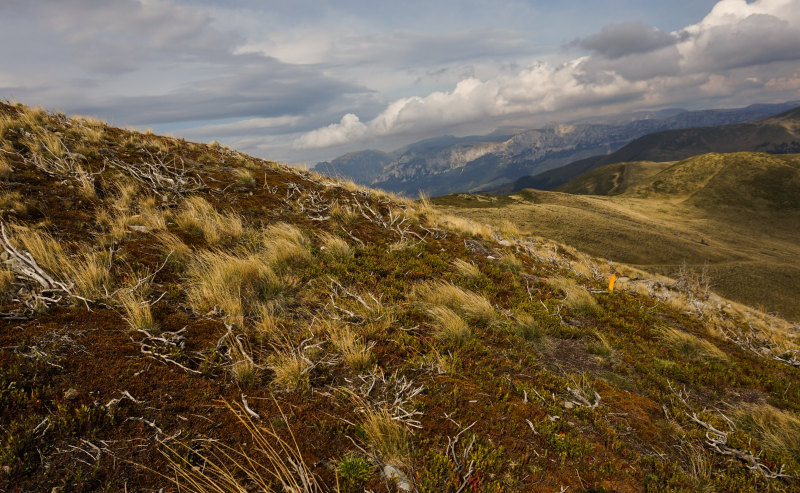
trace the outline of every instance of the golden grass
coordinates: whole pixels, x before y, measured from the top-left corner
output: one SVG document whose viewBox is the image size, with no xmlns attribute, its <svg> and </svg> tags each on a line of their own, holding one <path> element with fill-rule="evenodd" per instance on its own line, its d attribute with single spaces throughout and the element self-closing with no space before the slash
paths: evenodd
<svg viewBox="0 0 800 493">
<path fill-rule="evenodd" d="M 249 187 L 253 187 L 257 184 L 254 176 L 250 170 L 243 168 L 238 168 L 234 170 L 234 175 L 238 183 L 245 186 Z"/>
<path fill-rule="evenodd" d="M 503 254 L 500 259 L 499 263 L 501 268 L 510 272 L 517 273 L 524 271 L 524 266 L 522 262 L 512 253 L 508 252 Z"/>
<path fill-rule="evenodd" d="M 324 324 L 331 343 L 342 356 L 346 364 L 356 371 L 360 371 L 368 368 L 373 359 L 371 348 L 354 330 L 351 326 L 338 321 L 330 320 Z"/>
<path fill-rule="evenodd" d="M 271 303 L 263 303 L 259 305 L 255 323 L 252 327 L 253 332 L 256 338 L 263 341 L 276 342 L 280 341 L 283 335 L 279 322 L 279 318 L 275 313 L 275 309 Z"/>
<path fill-rule="evenodd" d="M 165 255 L 169 255 L 169 261 L 178 272 L 183 272 L 188 265 L 191 259 L 192 250 L 176 235 L 167 231 L 160 231 L 156 236 L 156 240 L 161 247 Z"/>
<path fill-rule="evenodd" d="M 492 238 L 492 229 L 487 225 L 458 216 L 448 215 L 443 214 L 436 217 L 434 222 L 438 222 L 441 226 L 477 237 L 488 239 Z"/>
<path fill-rule="evenodd" d="M 492 323 L 498 318 L 495 310 L 486 298 L 471 291 L 463 289 L 445 281 L 430 281 L 417 284 L 414 288 L 414 296 L 424 303 L 430 305 L 445 306 L 462 315 L 487 323 Z"/>
<path fill-rule="evenodd" d="M 577 284 L 574 280 L 564 277 L 556 277 L 548 280 L 547 283 L 552 289 L 563 292 L 566 296 L 563 300 L 563 304 L 572 310 L 582 313 L 591 313 L 600 307 L 594 298 L 588 291 Z"/>
<path fill-rule="evenodd" d="M 325 256 L 338 261 L 346 261 L 352 258 L 354 254 L 348 243 L 340 237 L 323 231 L 319 236 L 322 242 L 321 248 Z"/>
<path fill-rule="evenodd" d="M 181 210 L 175 218 L 176 223 L 182 230 L 200 235 L 211 245 L 237 241 L 244 233 L 244 227 L 241 217 L 233 213 L 223 214 L 215 210 L 211 204 L 200 196 L 194 196 L 186 199 Z"/>
<path fill-rule="evenodd" d="M 10 178 L 13 172 L 13 168 L 7 159 L 3 154 L 0 154 L 0 180 L 6 180 Z M 0 128 L 0 137 L 2 134 L 2 128 Z"/>
<path fill-rule="evenodd" d="M 482 274 L 478 267 L 472 263 L 465 261 L 461 259 L 456 259 L 451 264 L 459 276 L 460 276 L 466 279 L 474 280 L 480 278 Z"/>
<path fill-rule="evenodd" d="M 12 241 L 15 245 L 28 251 L 40 267 L 52 275 L 59 279 L 64 280 L 63 274 L 65 273 L 70 262 L 60 242 L 47 233 L 23 227 L 14 227 Z"/>
<path fill-rule="evenodd" d="M 150 304 L 138 293 L 127 290 L 123 290 L 118 293 L 116 297 L 119 305 L 124 311 L 124 319 L 132 330 L 142 330 L 148 332 L 152 332 L 158 330 L 159 326 L 152 315 Z"/>
<path fill-rule="evenodd" d="M 309 248 L 309 241 L 298 227 L 282 222 L 268 225 L 260 232 L 261 242 L 260 253 L 269 260 L 271 266 L 277 273 L 286 273 L 292 268 L 308 264 L 312 258 Z"/>
<path fill-rule="evenodd" d="M 21 193 L 15 191 L 8 191 L 0 190 L 0 212 L 12 211 L 18 214 L 24 213 L 28 210 Z"/>
<path fill-rule="evenodd" d="M 451 343 L 455 345 L 461 345 L 472 337 L 472 331 L 459 315 L 449 308 L 445 306 L 432 306 L 427 310 L 427 314 L 432 318 L 435 329 L 434 336 L 440 339 Z"/>
<path fill-rule="evenodd" d="M 220 442 L 214 442 L 209 451 L 200 455 L 204 467 L 196 467 L 184 459 L 199 452 L 189 446 L 177 448 L 164 444 L 164 455 L 174 474 L 157 473 L 164 479 L 172 483 L 181 491 L 193 493 L 241 493 L 247 491 L 276 492 L 321 492 L 326 491 L 306 463 L 290 428 L 288 438 L 284 439 L 272 426 L 268 428 L 254 422 L 242 404 L 232 405 L 224 400 L 225 405 L 236 418 L 246 433 L 247 441 L 253 445 L 250 452 L 228 446 Z M 290 421 L 281 411 L 283 422 Z"/>
<path fill-rule="evenodd" d="M 727 355 L 711 342 L 688 333 L 676 328 L 670 327 L 663 327 L 661 330 L 661 337 L 665 344 L 687 359 L 695 361 L 705 360 L 710 361 L 726 362 L 730 359 Z"/>
<path fill-rule="evenodd" d="M 733 419 L 739 427 L 757 437 L 762 446 L 771 452 L 788 454 L 796 459 L 800 459 L 800 420 L 798 416 L 788 411 L 781 410 L 768 404 L 745 403 L 738 406 L 733 413 Z"/>
<path fill-rule="evenodd" d="M 522 313 L 517 316 L 512 328 L 514 333 L 521 338 L 527 341 L 539 341 L 543 337 L 544 332 L 535 317 L 527 313 Z"/>
<path fill-rule="evenodd" d="M 370 407 L 365 407 L 363 420 L 361 422 L 361 426 L 367 438 L 368 443 L 380 460 L 386 463 L 398 466 L 408 465 L 411 453 L 409 432 L 398 421 L 394 420 L 386 408 L 374 409 Z"/>
<path fill-rule="evenodd" d="M 68 270 L 69 276 L 74 285 L 74 290 L 77 295 L 90 300 L 95 300 L 106 297 L 112 281 L 111 274 L 111 254 L 105 250 L 100 252 L 86 252 L 81 255 L 79 260 L 71 262 Z"/>
<path fill-rule="evenodd" d="M 15 277 L 12 271 L 8 269 L 6 265 L 2 264 L 0 267 L 0 296 L 3 297 L 11 293 L 14 287 L 13 284 Z"/>
<path fill-rule="evenodd" d="M 280 296 L 285 287 L 285 283 L 265 261 L 262 257 L 252 254 L 244 257 L 240 257 L 217 251 L 202 251 L 196 253 L 188 269 L 188 276 L 190 283 L 187 295 L 189 302 L 194 309 L 200 311 L 222 311 L 231 323 L 244 327 L 244 316 L 258 315 L 261 304 L 269 300 L 274 300 Z"/>
<path fill-rule="evenodd" d="M 304 355 L 300 350 L 292 348 L 278 350 L 271 358 L 269 367 L 274 373 L 274 378 L 272 384 L 286 391 L 302 391 L 310 389 L 309 373 L 314 366 L 313 362 Z"/>
<path fill-rule="evenodd" d="M 231 374 L 235 380 L 241 384 L 248 385 L 254 384 L 259 378 L 261 371 L 252 358 L 252 349 L 246 338 L 241 338 L 231 337 L 232 340 L 230 345 L 232 362 L 230 368 Z"/>
</svg>

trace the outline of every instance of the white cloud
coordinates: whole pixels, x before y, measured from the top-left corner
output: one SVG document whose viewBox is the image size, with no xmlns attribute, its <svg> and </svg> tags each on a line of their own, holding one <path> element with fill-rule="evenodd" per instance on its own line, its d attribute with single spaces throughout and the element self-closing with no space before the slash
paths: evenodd
<svg viewBox="0 0 800 493">
<path fill-rule="evenodd" d="M 767 83 L 758 78 L 758 68 L 769 64 L 774 75 L 794 68 L 800 57 L 800 0 L 721 0 L 701 22 L 669 34 L 640 24 L 624 24 L 608 27 L 600 33 L 570 43 L 594 51 L 592 55 L 577 58 L 562 64 L 538 62 L 511 76 L 498 76 L 484 80 L 468 77 L 459 82 L 449 91 L 437 91 L 423 97 L 400 98 L 392 102 L 375 118 L 363 123 L 355 114 L 349 114 L 340 122 L 309 132 L 294 141 L 297 148 L 335 146 L 390 135 L 420 135 L 446 132 L 461 125 L 501 123 L 507 120 L 547 115 L 558 116 L 581 107 L 596 105 L 623 107 L 627 105 L 655 105 L 698 99 L 730 96 L 739 91 L 751 91 L 759 83 L 763 89 L 793 86 L 790 81 Z"/>
</svg>

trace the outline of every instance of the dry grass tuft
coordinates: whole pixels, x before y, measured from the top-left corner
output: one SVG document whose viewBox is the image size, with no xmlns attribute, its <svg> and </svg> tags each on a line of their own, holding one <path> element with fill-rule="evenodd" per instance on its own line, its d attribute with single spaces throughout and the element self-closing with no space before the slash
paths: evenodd
<svg viewBox="0 0 800 493">
<path fill-rule="evenodd" d="M 360 371 L 368 368 L 372 362 L 373 356 L 371 350 L 372 346 L 367 344 L 349 325 L 336 321 L 330 320 L 325 323 L 325 328 L 331 343 L 342 356 L 345 362 L 355 371 Z"/>
<path fill-rule="evenodd" d="M 286 223 L 280 222 L 264 228 L 260 233 L 261 239 L 260 254 L 269 260 L 271 266 L 277 273 L 285 273 L 296 267 L 300 267 L 308 264 L 312 258 L 309 248 L 309 241 L 299 228 Z"/>
<path fill-rule="evenodd" d="M 473 221 L 459 216 L 445 215 L 441 215 L 436 218 L 438 223 L 443 226 L 472 236 L 488 239 L 492 238 L 492 231 L 490 227 L 484 224 Z"/>
<path fill-rule="evenodd" d="M 500 261 L 500 265 L 502 269 L 515 273 L 519 273 L 524 271 L 524 266 L 522 262 L 512 253 L 506 253 L 502 255 Z"/>
<path fill-rule="evenodd" d="M 278 300 L 283 293 L 286 285 L 262 257 L 254 254 L 244 257 L 240 257 L 217 251 L 203 251 L 196 254 L 189 267 L 188 274 L 190 285 L 188 292 L 188 299 L 193 308 L 200 311 L 219 311 L 225 314 L 230 323 L 243 327 L 245 316 L 258 315 L 261 304 L 271 300 Z"/>
<path fill-rule="evenodd" d="M 0 153 L 0 180 L 6 180 L 10 178 L 13 172 L 13 168 L 6 158 Z M 2 129 L 0 123 L 0 135 L 2 135 Z"/>
<path fill-rule="evenodd" d="M 152 332 L 157 331 L 159 327 L 152 315 L 150 303 L 138 293 L 130 290 L 124 290 L 117 294 L 117 301 L 125 313 L 124 318 L 132 330 L 142 330 L 148 332 Z"/>
<path fill-rule="evenodd" d="M 0 213 L 8 211 L 12 211 L 18 214 L 22 214 L 27 211 L 27 207 L 21 194 L 16 191 L 8 191 L 0 190 Z"/>
<path fill-rule="evenodd" d="M 286 348 L 278 351 L 272 356 L 269 367 L 274 373 L 273 385 L 288 391 L 304 391 L 310 388 L 309 372 L 313 369 L 314 365 L 312 361 L 303 354 L 300 350 L 293 348 Z"/>
<path fill-rule="evenodd" d="M 706 360 L 709 361 L 728 362 L 729 357 L 715 345 L 708 341 L 676 328 L 668 327 L 661 328 L 661 335 L 664 342 L 678 353 L 689 360 L 698 361 Z"/>
<path fill-rule="evenodd" d="M 522 313 L 517 316 L 514 325 L 511 327 L 514 333 L 521 338 L 527 341 L 535 342 L 541 340 L 544 334 L 544 331 L 536 319 L 531 315 L 527 313 Z"/>
<path fill-rule="evenodd" d="M 322 241 L 322 249 L 325 255 L 330 258 L 339 261 L 347 261 L 353 257 L 353 252 L 348 243 L 343 239 L 335 235 L 325 232 L 324 232 L 319 235 Z"/>
<path fill-rule="evenodd" d="M 186 456 L 196 456 L 199 452 L 191 446 L 174 448 L 165 444 L 164 455 L 174 474 L 159 474 L 166 480 L 175 484 L 179 491 L 198 493 L 240 493 L 247 491 L 312 493 L 326 491 L 306 463 L 298 447 L 296 438 L 289 429 L 289 439 L 283 439 L 273 427 L 267 428 L 254 422 L 243 405 L 232 405 L 224 400 L 226 406 L 244 429 L 249 442 L 253 444 L 250 452 L 228 446 L 220 442 L 214 442 L 210 451 L 200 455 L 204 467 L 197 467 L 186 460 Z M 280 411 L 284 423 L 289 419 Z"/>
<path fill-rule="evenodd" d="M 433 319 L 436 330 L 434 336 L 438 338 L 456 345 L 461 345 L 472 337 L 472 331 L 459 315 L 449 308 L 445 306 L 433 306 L 427 310 L 428 315 Z"/>
<path fill-rule="evenodd" d="M 191 259 L 192 250 L 176 235 L 167 231 L 161 231 L 156 236 L 156 240 L 161 247 L 165 255 L 169 255 L 169 260 L 171 264 L 177 271 L 182 272 L 186 269 Z"/>
<path fill-rule="evenodd" d="M 39 266 L 52 275 L 62 280 L 65 279 L 64 275 L 67 271 L 67 267 L 70 263 L 68 258 L 60 242 L 47 233 L 23 227 L 14 227 L 11 240 L 14 245 L 28 251 L 35 260 Z"/>
<path fill-rule="evenodd" d="M 100 252 L 87 252 L 81 255 L 80 260 L 70 264 L 69 271 L 71 280 L 74 284 L 74 290 L 77 295 L 90 300 L 95 300 L 106 297 L 111 286 L 111 254 L 105 250 Z"/>
<path fill-rule="evenodd" d="M 239 183 L 247 187 L 255 187 L 256 183 L 255 177 L 250 170 L 243 168 L 238 168 L 234 170 L 234 174 L 238 182 Z"/>
<path fill-rule="evenodd" d="M 471 263 L 461 259 L 457 259 L 452 262 L 452 265 L 455 270 L 461 277 L 472 280 L 480 278 L 482 274 L 478 267 Z"/>
<path fill-rule="evenodd" d="M 0 265 L 0 298 L 3 298 L 7 295 L 11 293 L 14 288 L 13 284 L 15 277 L 12 271 L 8 269 L 6 265 Z"/>
<path fill-rule="evenodd" d="M 733 417 L 738 426 L 757 437 L 762 446 L 775 453 L 786 453 L 796 459 L 800 459 L 800 419 L 794 414 L 788 411 L 783 411 L 766 403 L 762 404 L 749 403 L 740 405 L 733 413 Z"/>
<path fill-rule="evenodd" d="M 599 308 L 597 302 L 589 292 L 577 284 L 574 280 L 564 277 L 556 277 L 548 280 L 547 284 L 554 290 L 565 292 L 565 297 L 563 301 L 564 305 L 572 310 L 582 313 L 589 313 L 593 312 Z"/>
<path fill-rule="evenodd" d="M 364 419 L 360 424 L 366 435 L 368 442 L 375 454 L 382 462 L 398 466 L 408 465 L 411 453 L 409 431 L 391 416 L 386 408 L 374 409 L 366 406 L 364 410 Z"/>
<path fill-rule="evenodd" d="M 180 212 L 175 219 L 177 224 L 182 230 L 200 235 L 211 245 L 237 241 L 244 233 L 244 227 L 241 217 L 233 213 L 222 214 L 215 210 L 211 204 L 200 196 L 194 196 L 186 199 Z"/>
<path fill-rule="evenodd" d="M 414 289 L 414 295 L 424 303 L 430 305 L 445 306 L 460 314 L 485 323 L 491 323 L 497 320 L 497 313 L 486 298 L 469 290 L 465 290 L 447 282 L 441 281 L 433 281 L 417 284 Z"/>
</svg>

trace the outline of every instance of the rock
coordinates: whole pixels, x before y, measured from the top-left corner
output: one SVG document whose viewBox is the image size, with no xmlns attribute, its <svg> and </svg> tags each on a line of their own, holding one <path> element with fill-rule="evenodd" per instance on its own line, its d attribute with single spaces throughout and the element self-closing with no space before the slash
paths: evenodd
<svg viewBox="0 0 800 493">
<path fill-rule="evenodd" d="M 69 388 L 64 394 L 64 398 L 67 400 L 73 400 L 77 398 L 78 396 L 78 391 L 74 388 Z"/>
<path fill-rule="evenodd" d="M 510 247 L 512 244 L 510 241 L 506 240 L 499 240 L 498 243 L 499 244 L 506 247 Z"/>
<path fill-rule="evenodd" d="M 401 491 L 409 492 L 412 491 L 412 487 L 410 483 L 404 474 L 395 466 L 390 464 L 385 464 L 383 471 L 385 478 L 389 481 L 395 480 L 397 488 Z"/>
<path fill-rule="evenodd" d="M 145 226 L 133 225 L 129 225 L 128 227 L 130 230 L 142 233 L 147 233 L 150 229 Z"/>
</svg>

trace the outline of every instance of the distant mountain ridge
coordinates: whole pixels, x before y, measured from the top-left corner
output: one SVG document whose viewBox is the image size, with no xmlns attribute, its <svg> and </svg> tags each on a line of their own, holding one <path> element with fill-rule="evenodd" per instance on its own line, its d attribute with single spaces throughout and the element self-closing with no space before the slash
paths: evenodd
<svg viewBox="0 0 800 493">
<path fill-rule="evenodd" d="M 643 136 L 633 141 L 611 154 L 599 155 L 576 161 L 560 168 L 520 178 L 513 182 L 497 188 L 493 191 L 500 193 L 510 193 L 527 188 L 546 190 L 556 189 L 587 172 L 610 164 L 643 161 L 665 162 L 682 160 L 693 156 L 712 152 L 725 153 L 750 151 L 777 154 L 800 153 L 800 106 L 760 121 L 725 125 L 662 131 Z"/>
<path fill-rule="evenodd" d="M 323 174 L 350 178 L 358 183 L 412 196 L 421 191 L 432 196 L 457 192 L 485 190 L 495 188 L 527 175 L 533 175 L 564 166 L 577 160 L 612 153 L 638 137 L 658 131 L 691 127 L 729 124 L 764 119 L 796 106 L 798 102 L 791 103 L 750 105 L 746 108 L 696 111 L 666 110 L 618 116 L 607 119 L 611 123 L 597 123 L 551 124 L 539 129 L 502 131 L 485 136 L 456 137 L 446 136 L 424 140 L 390 152 L 371 150 L 352 152 L 326 162 L 318 163 L 312 170 Z"/>
</svg>

